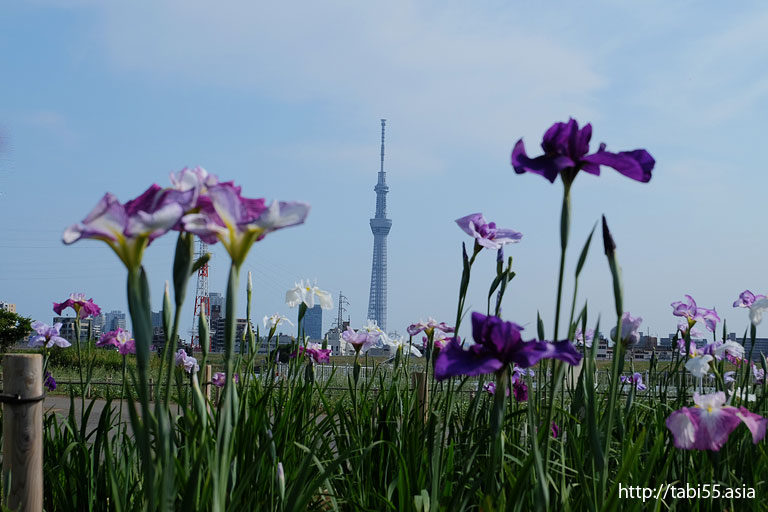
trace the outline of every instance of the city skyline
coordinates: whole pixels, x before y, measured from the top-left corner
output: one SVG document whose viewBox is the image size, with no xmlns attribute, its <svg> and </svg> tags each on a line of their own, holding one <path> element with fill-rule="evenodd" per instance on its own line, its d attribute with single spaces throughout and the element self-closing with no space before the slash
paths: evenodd
<svg viewBox="0 0 768 512">
<path fill-rule="evenodd" d="M 758 151 L 766 137 L 762 115 L 768 108 L 768 76 L 763 63 L 768 44 L 763 34 L 768 8 L 762 4 L 700 5 L 654 1 L 638 6 L 600 2 L 587 6 L 563 3 L 559 9 L 491 2 L 481 5 L 394 2 L 384 13 L 369 5 L 308 5 L 300 17 L 288 5 L 262 8 L 238 1 L 210 13 L 203 2 L 147 4 L 147 8 L 85 1 L 68 4 L 46 0 L 5 6 L 0 32 L 5 80 L 0 85 L 0 249 L 0 300 L 16 304 L 19 314 L 48 322 L 52 317 L 51 304 L 79 291 L 103 305 L 127 312 L 124 266 L 103 243 L 86 240 L 65 248 L 60 241 L 65 227 L 83 219 L 107 190 L 126 202 L 152 183 L 168 186 L 168 173 L 196 164 L 241 186 L 246 197 L 307 201 L 313 206 L 305 225 L 274 233 L 255 245 L 242 269 L 236 317 L 245 317 L 245 275 L 254 272 L 253 323 L 278 311 L 295 322 L 297 311 L 284 305 L 284 295 L 298 280 L 309 278 L 336 299 L 340 290 L 348 297 L 353 328 L 363 326 L 367 313 L 371 264 L 371 186 L 379 145 L 370 128 L 382 117 L 388 120 L 387 160 L 390 216 L 397 227 L 388 237 L 388 330 L 403 333 L 409 324 L 430 317 L 454 323 L 461 268 L 461 242 L 472 243 L 453 220 L 480 210 L 488 220 L 523 233 L 521 242 L 505 249 L 517 274 L 507 289 L 502 316 L 525 326 L 524 338 L 535 337 L 537 311 L 551 336 L 559 253 L 559 220 L 562 186 L 532 175 L 515 175 L 508 160 L 514 143 L 522 137 L 531 155 L 538 154 L 542 134 L 554 122 L 573 118 L 593 124 L 592 151 L 603 141 L 614 151 L 646 148 L 657 161 L 650 183 L 641 185 L 607 169 L 600 177 L 580 175 L 573 184 L 571 238 L 565 282 L 566 311 L 570 305 L 573 269 L 581 246 L 600 215 L 607 215 L 623 271 L 626 310 L 645 318 L 641 330 L 664 336 L 678 324 L 668 305 L 690 293 L 701 307 L 715 307 L 739 338 L 748 324 L 746 311 L 730 307 L 742 289 L 768 293 L 768 278 L 762 264 L 768 241 L 759 224 L 768 177 Z M 578 311 L 588 299 L 591 327 L 600 313 L 602 331 L 615 324 L 610 276 L 597 232 L 579 283 Z M 175 233 L 156 239 L 144 254 L 154 311 L 160 309 L 165 280 L 171 280 Z M 481 252 L 473 268 L 466 310 L 485 312 L 487 291 L 495 272 L 495 254 Z M 211 246 L 210 290 L 225 291 L 230 257 L 218 244 Z M 193 317 L 194 282 L 189 282 L 180 331 L 185 336 Z M 469 322 L 463 322 L 462 337 L 470 337 Z M 758 337 L 768 334 L 765 323 L 758 326 Z"/>
</svg>

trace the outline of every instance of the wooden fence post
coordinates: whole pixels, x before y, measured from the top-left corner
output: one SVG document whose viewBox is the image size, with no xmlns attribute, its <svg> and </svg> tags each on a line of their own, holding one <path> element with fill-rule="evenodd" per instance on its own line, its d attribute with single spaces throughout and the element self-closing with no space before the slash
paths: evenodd
<svg viewBox="0 0 768 512">
<path fill-rule="evenodd" d="M 41 512 L 43 505 L 43 474 L 42 421 L 43 401 L 42 356 L 38 354 L 4 354 L 3 361 L 3 487 L 10 490 L 6 502 L 10 509 L 28 512 Z"/>
<path fill-rule="evenodd" d="M 153 400 L 153 396 L 154 388 L 153 378 L 149 378 L 149 395 L 148 400 L 151 401 Z"/>
</svg>

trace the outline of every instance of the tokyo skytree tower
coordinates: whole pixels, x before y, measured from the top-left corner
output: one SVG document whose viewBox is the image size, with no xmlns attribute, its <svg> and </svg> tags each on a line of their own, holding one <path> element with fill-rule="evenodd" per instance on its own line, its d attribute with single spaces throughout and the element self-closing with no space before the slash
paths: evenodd
<svg viewBox="0 0 768 512">
<path fill-rule="evenodd" d="M 368 319 L 374 320 L 381 329 L 386 332 L 387 316 L 387 239 L 392 223 L 391 219 L 386 218 L 386 195 L 389 190 L 385 180 L 386 176 L 384 169 L 384 155 L 385 119 L 381 119 L 381 160 L 377 183 L 374 189 L 376 193 L 376 204 L 375 217 L 370 220 L 370 225 L 374 238 L 373 254 L 368 312 Z"/>
</svg>

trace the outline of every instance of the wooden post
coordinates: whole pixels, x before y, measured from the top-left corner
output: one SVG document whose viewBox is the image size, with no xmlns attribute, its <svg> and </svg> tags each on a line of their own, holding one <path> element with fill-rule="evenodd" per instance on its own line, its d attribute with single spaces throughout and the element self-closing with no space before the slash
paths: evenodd
<svg viewBox="0 0 768 512">
<path fill-rule="evenodd" d="M 154 386 L 153 379 L 151 378 L 149 378 L 149 395 L 148 400 L 151 401 L 152 401 L 153 397 Z"/>
<path fill-rule="evenodd" d="M 204 367 L 203 378 L 203 393 L 207 403 L 210 404 L 211 396 L 212 365 L 208 364 Z"/>
<path fill-rule="evenodd" d="M 3 393 L 7 399 L 15 395 L 21 398 L 19 402 L 12 400 L 3 402 L 3 486 L 9 490 L 7 505 L 10 509 L 28 512 L 41 512 L 43 507 L 43 474 L 42 423 L 43 401 L 39 400 L 25 402 L 24 400 L 43 396 L 42 359 L 41 354 L 5 354 L 3 358 Z"/>
<path fill-rule="evenodd" d="M 418 405 L 421 419 L 426 423 L 429 415 L 429 395 L 426 377 L 426 373 L 423 372 L 411 373 L 412 382 L 417 392 Z"/>
</svg>

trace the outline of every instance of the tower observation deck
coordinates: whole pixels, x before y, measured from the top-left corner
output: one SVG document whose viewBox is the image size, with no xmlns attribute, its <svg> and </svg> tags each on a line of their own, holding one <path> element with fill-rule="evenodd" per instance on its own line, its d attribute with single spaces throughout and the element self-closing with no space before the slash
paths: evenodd
<svg viewBox="0 0 768 512">
<path fill-rule="evenodd" d="M 384 161 L 385 119 L 381 119 L 381 139 L 380 168 L 377 183 L 374 189 L 376 193 L 376 208 L 374 218 L 370 219 L 370 225 L 374 238 L 371 278 L 368 312 L 368 319 L 374 320 L 381 329 L 386 332 L 387 314 L 387 237 L 391 228 L 392 220 L 386 217 L 386 194 L 390 191 L 386 181 L 386 174 L 384 170 Z"/>
</svg>

